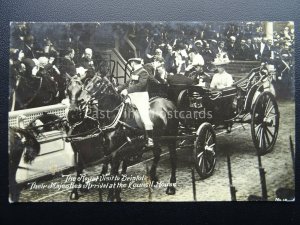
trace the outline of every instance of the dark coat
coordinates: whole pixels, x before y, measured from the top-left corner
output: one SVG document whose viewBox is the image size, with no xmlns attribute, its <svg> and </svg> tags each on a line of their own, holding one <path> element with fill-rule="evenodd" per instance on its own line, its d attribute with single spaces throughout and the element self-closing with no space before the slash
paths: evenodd
<svg viewBox="0 0 300 225">
<path fill-rule="evenodd" d="M 247 46 L 241 47 L 241 46 L 237 49 L 236 53 L 236 57 L 235 58 L 239 60 L 250 60 L 251 58 L 251 51 L 249 47 Z"/>
<path fill-rule="evenodd" d="M 120 87 L 119 86 L 119 91 L 126 89 L 128 90 L 128 93 L 140 92 L 144 92 L 147 91 L 148 87 L 148 82 L 150 78 L 150 76 L 147 71 L 143 68 L 141 68 L 137 70 L 132 72 L 130 79 L 130 80 Z"/>
<path fill-rule="evenodd" d="M 231 60 L 235 59 L 236 55 L 236 48 L 237 50 L 235 43 L 233 46 L 230 44 L 229 43 L 226 47 L 226 51 L 228 55 L 228 58 Z"/>
<path fill-rule="evenodd" d="M 76 70 L 75 63 L 69 59 L 65 58 L 62 58 L 59 63 L 58 68 L 61 73 L 61 74 L 65 76 L 67 74 L 71 76 L 72 77 L 76 74 Z"/>
</svg>

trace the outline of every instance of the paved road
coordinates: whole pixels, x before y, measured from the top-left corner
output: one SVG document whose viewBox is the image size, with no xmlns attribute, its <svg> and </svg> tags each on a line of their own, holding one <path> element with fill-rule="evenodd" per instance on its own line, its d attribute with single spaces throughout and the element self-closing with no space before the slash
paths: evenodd
<svg viewBox="0 0 300 225">
<path fill-rule="evenodd" d="M 237 190 L 236 196 L 238 201 L 247 201 L 248 195 L 261 195 L 261 190 L 259 173 L 257 167 L 258 163 L 251 137 L 250 126 L 246 126 L 235 130 L 231 133 L 218 136 L 218 152 L 217 163 L 214 174 L 210 177 L 201 181 L 196 173 L 196 193 L 197 201 L 230 201 L 231 199 L 229 188 L 228 174 L 225 151 L 231 155 L 233 183 Z M 289 148 L 289 136 L 295 137 L 295 106 L 294 102 L 288 101 L 280 101 L 279 105 L 281 116 L 279 133 L 277 142 L 272 152 L 262 157 L 262 162 L 266 172 L 266 179 L 269 197 L 268 199 L 274 201 L 276 197 L 274 192 L 280 187 L 284 187 L 294 189 L 294 174 L 292 166 L 291 154 Z M 150 190 L 146 187 L 133 189 L 125 188 L 122 192 L 122 201 L 193 201 L 190 149 L 183 149 L 178 151 L 177 188 L 176 195 L 166 195 L 164 187 L 158 187 Z M 22 191 L 20 201 L 26 202 L 29 201 L 62 202 L 69 201 L 69 190 L 59 190 L 45 188 L 41 190 L 30 190 L 29 186 Z M 161 159 L 157 172 L 161 184 L 168 184 L 170 172 L 169 154 L 164 154 Z M 146 167 L 151 165 L 151 159 L 128 168 L 128 176 L 146 175 Z M 99 201 L 97 189 L 92 189 L 85 193 L 81 193 L 78 202 L 95 202 Z M 59 174 L 53 179 L 36 183 L 39 184 L 49 185 L 52 183 L 62 183 L 66 180 Z M 98 165 L 93 167 L 87 168 L 86 173 L 90 176 L 97 176 L 102 168 Z M 145 158 L 150 156 L 146 153 Z"/>
</svg>

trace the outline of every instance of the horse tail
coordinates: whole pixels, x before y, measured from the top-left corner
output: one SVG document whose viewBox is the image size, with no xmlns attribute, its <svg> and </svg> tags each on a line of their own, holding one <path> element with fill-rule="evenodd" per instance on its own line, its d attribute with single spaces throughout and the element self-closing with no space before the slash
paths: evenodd
<svg viewBox="0 0 300 225">
<path fill-rule="evenodd" d="M 25 129 L 17 128 L 16 131 L 23 135 L 25 138 L 24 148 L 25 148 L 24 158 L 24 162 L 30 164 L 36 157 L 40 152 L 40 143 L 38 142 L 33 134 L 26 130 Z"/>
</svg>

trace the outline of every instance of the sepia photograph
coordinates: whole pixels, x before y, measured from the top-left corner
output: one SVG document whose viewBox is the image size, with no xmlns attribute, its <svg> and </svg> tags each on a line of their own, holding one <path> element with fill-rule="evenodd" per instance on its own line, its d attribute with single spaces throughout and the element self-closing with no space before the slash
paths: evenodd
<svg viewBox="0 0 300 225">
<path fill-rule="evenodd" d="M 173 22 L 10 22 L 8 143 L 9 169 L 9 202 L 174 202 L 249 201 L 295 202 L 295 33 L 293 21 L 239 21 L 217 22 L 207 21 Z"/>
</svg>

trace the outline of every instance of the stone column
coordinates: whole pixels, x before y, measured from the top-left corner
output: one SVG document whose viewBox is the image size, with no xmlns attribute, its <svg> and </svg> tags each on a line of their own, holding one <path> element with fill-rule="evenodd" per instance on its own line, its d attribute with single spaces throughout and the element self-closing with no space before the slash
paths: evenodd
<svg viewBox="0 0 300 225">
<path fill-rule="evenodd" d="M 265 33 L 267 38 L 273 40 L 273 22 L 264 22 L 264 33 Z"/>
</svg>

